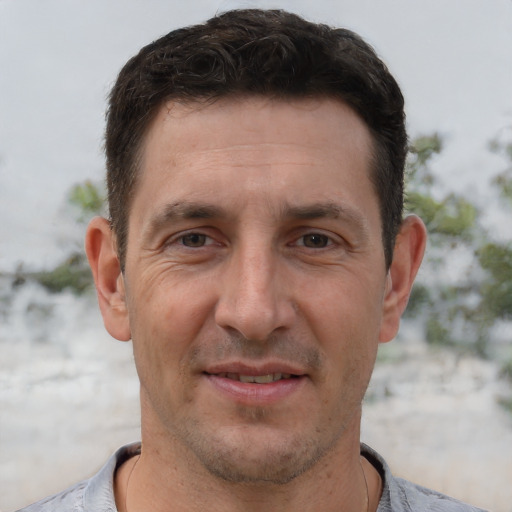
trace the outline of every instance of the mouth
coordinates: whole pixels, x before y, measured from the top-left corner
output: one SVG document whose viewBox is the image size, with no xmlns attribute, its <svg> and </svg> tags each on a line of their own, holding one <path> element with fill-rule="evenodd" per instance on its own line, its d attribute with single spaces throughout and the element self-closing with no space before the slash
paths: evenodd
<svg viewBox="0 0 512 512">
<path fill-rule="evenodd" d="M 237 373 L 225 372 L 214 374 L 206 374 L 208 375 L 212 375 L 220 378 L 224 378 L 243 383 L 262 384 L 268 384 L 279 381 L 283 380 L 287 380 L 300 377 L 298 375 L 294 375 L 289 373 L 270 373 L 262 375 L 245 375 Z"/>
<path fill-rule="evenodd" d="M 206 378 L 206 382 L 216 390 L 215 397 L 223 396 L 229 400 L 245 406 L 268 406 L 291 398 L 293 394 L 298 393 L 306 386 L 308 381 L 307 376 L 301 369 L 295 368 L 288 364 L 268 364 L 264 367 L 257 368 L 238 363 L 232 364 L 228 363 L 216 368 L 210 368 L 202 373 Z"/>
</svg>

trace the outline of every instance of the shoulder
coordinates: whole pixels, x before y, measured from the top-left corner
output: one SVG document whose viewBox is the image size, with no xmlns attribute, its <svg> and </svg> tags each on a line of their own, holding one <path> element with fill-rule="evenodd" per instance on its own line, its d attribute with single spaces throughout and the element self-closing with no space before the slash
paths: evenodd
<svg viewBox="0 0 512 512">
<path fill-rule="evenodd" d="M 464 503 L 451 497 L 400 478 L 393 478 L 393 481 L 389 488 L 394 487 L 394 494 L 404 503 L 406 503 L 411 511 L 440 512 L 484 512 L 483 510 Z"/>
<path fill-rule="evenodd" d="M 85 480 L 59 493 L 43 499 L 16 512 L 37 512 L 80 511 L 84 509 L 81 505 L 83 501 L 84 492 L 89 481 Z"/>
<path fill-rule="evenodd" d="M 124 462 L 140 452 L 140 442 L 121 447 L 93 477 L 82 481 L 57 494 L 53 495 L 17 511 L 18 512 L 115 512 L 116 508 L 113 488 L 114 476 L 117 468 Z"/>
<path fill-rule="evenodd" d="M 381 498 L 377 512 L 486 512 L 483 510 L 472 506 L 433 490 L 424 487 L 400 478 L 394 477 L 389 467 L 383 458 L 376 452 L 366 445 L 361 444 L 361 453 L 377 470 L 380 474 L 383 482 L 383 488 Z"/>
</svg>

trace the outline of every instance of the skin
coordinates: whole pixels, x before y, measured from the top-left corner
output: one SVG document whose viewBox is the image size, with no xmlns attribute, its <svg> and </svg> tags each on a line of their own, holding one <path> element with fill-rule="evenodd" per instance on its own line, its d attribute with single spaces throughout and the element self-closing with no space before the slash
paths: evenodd
<svg viewBox="0 0 512 512">
<path fill-rule="evenodd" d="M 208 106 L 168 104 L 162 107 L 147 133 L 140 177 L 130 215 L 125 274 L 121 274 L 114 238 L 105 219 L 94 219 L 89 227 L 86 244 L 106 328 L 118 340 L 133 340 L 135 360 L 141 384 L 142 455 L 119 470 L 116 483 L 116 499 L 120 510 L 181 510 L 314 510 L 366 510 L 366 480 L 368 480 L 371 510 L 378 505 L 380 480 L 374 469 L 358 455 L 361 403 L 371 375 L 379 342 L 386 342 L 394 337 L 425 247 L 425 228 L 416 216 L 406 219 L 398 236 L 391 268 L 385 268 L 378 200 L 368 176 L 372 141 L 364 122 L 342 102 L 325 99 L 286 102 L 257 98 L 222 100 Z M 239 382 L 239 375 L 261 376 L 278 373 L 293 376 L 264 384 Z"/>
</svg>

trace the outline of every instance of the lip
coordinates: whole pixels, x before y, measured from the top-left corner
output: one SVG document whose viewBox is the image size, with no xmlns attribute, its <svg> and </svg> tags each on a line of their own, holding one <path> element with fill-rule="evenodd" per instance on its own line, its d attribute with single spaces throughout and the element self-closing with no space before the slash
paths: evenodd
<svg viewBox="0 0 512 512">
<path fill-rule="evenodd" d="M 283 401 L 300 390 L 306 383 L 307 375 L 303 370 L 286 363 L 269 363 L 257 365 L 250 365 L 238 362 L 215 365 L 203 372 L 203 376 L 206 380 L 216 391 L 216 396 L 221 396 L 237 404 L 247 406 L 266 406 Z M 231 379 L 224 375 L 230 373 L 234 373 L 246 376 L 256 376 L 280 373 L 293 375 L 289 378 L 263 384 L 243 382 Z"/>
</svg>

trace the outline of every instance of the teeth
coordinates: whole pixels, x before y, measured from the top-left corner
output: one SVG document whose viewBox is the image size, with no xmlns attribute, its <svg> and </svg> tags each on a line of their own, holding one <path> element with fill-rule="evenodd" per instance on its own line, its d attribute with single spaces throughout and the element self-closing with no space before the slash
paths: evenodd
<svg viewBox="0 0 512 512">
<path fill-rule="evenodd" d="M 235 373 L 220 373 L 219 376 L 233 380 L 239 381 L 243 383 L 250 383 L 265 384 L 277 381 L 283 379 L 287 379 L 291 378 L 291 374 L 287 373 L 277 373 L 255 376 L 242 375 Z"/>
<path fill-rule="evenodd" d="M 255 376 L 253 382 L 260 384 L 264 384 L 269 383 L 274 381 L 274 376 L 273 374 L 267 374 L 269 375 Z M 275 379 L 275 380 L 279 380 L 280 379 Z"/>
</svg>

